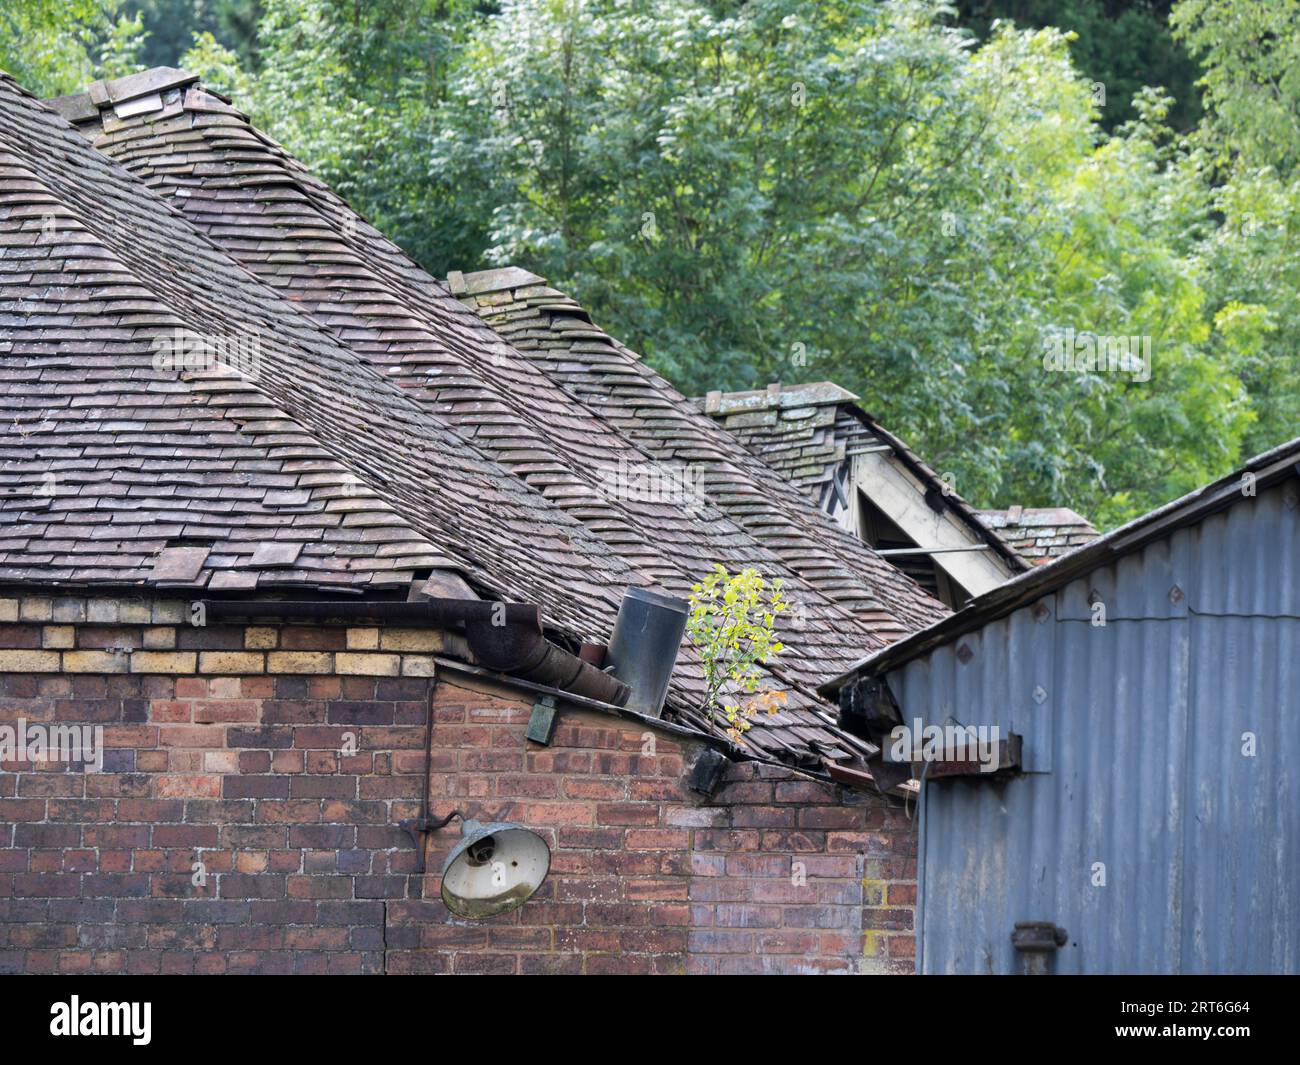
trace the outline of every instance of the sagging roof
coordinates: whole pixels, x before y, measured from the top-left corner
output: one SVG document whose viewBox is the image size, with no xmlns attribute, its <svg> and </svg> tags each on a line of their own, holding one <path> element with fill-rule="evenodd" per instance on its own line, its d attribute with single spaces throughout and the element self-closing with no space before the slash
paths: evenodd
<svg viewBox="0 0 1300 1065">
<path fill-rule="evenodd" d="M 814 687 L 861 654 L 944 614 L 943 608 L 857 543 L 819 546 L 817 521 L 775 510 L 790 543 L 754 532 L 764 521 L 766 487 L 726 470 L 742 503 L 703 500 L 698 511 L 605 492 L 603 469 L 654 462 L 661 454 L 628 429 L 652 405 L 702 439 L 717 432 L 646 372 L 621 369 L 635 384 L 589 404 L 543 360 L 508 345 L 228 104 L 181 71 L 159 70 L 110 83 L 54 105 L 79 123 L 82 135 L 6 77 L 0 80 L 0 226 L 4 399 L 0 581 L 122 587 L 165 586 L 248 595 L 289 590 L 395 595 L 431 574 L 451 573 L 482 597 L 542 604 L 548 626 L 574 641 L 607 637 L 625 586 L 653 584 L 683 595 L 713 560 L 783 579 L 800 610 L 770 682 L 790 696 L 780 713 L 761 718 L 741 742 L 752 751 L 805 765 L 858 763 L 866 747 L 840 729 Z M 158 343 L 177 336 L 214 343 L 243 342 L 257 355 L 249 374 L 158 369 Z M 712 727 L 696 712 L 703 678 L 693 651 L 684 647 L 670 692 L 669 710 L 702 730 Z M 628 393 L 634 397 L 621 420 L 608 408 Z M 746 497 L 758 518 L 741 522 Z"/>
<path fill-rule="evenodd" d="M 878 549 L 895 548 L 888 561 L 955 605 L 1027 568 L 1028 564 L 954 489 L 900 439 L 859 406 L 857 396 L 830 381 L 796 385 L 773 384 L 763 390 L 728 393 L 714 391 L 693 402 L 743 443 L 746 448 L 805 492 L 815 505 L 844 528 L 857 533 Z M 985 551 L 990 561 L 978 561 L 971 552 Z"/>
<path fill-rule="evenodd" d="M 1233 472 L 1050 561 L 971 601 L 966 607 L 935 624 L 866 657 L 851 670 L 822 686 L 822 693 L 831 695 L 856 677 L 884 675 L 906 663 L 1064 587 L 1072 581 L 1132 553 L 1146 545 L 1275 484 L 1300 475 L 1300 437 L 1254 457 Z"/>
<path fill-rule="evenodd" d="M 810 494 L 821 508 L 834 515 L 836 506 L 847 506 L 845 461 L 857 455 L 887 447 L 922 481 L 928 498 L 936 498 L 977 538 L 1020 573 L 1026 566 L 1015 550 L 927 464 L 901 440 L 859 405 L 859 397 L 831 381 L 794 385 L 776 383 L 763 390 L 740 392 L 712 392 L 694 402 L 741 440 L 754 453 Z"/>
<path fill-rule="evenodd" d="M 982 509 L 976 512 L 981 521 L 996 532 L 1021 556 L 1036 565 L 1040 565 L 1097 538 L 1100 533 L 1083 517 L 1067 507 L 1030 508 L 1016 505 L 1004 510 L 992 510 Z"/>
</svg>

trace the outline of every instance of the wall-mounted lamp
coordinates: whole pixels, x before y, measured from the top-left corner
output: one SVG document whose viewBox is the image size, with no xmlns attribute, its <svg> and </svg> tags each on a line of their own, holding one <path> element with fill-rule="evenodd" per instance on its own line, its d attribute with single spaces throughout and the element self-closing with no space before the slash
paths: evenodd
<svg viewBox="0 0 1300 1065">
<path fill-rule="evenodd" d="M 425 817 L 401 822 L 401 826 L 411 834 L 417 845 L 417 873 L 424 874 L 424 838 L 427 833 L 444 828 L 455 816 L 462 819 L 462 838 L 447 857 L 442 870 L 441 898 L 449 910 L 460 917 L 483 919 L 507 912 L 523 904 L 538 890 L 548 873 L 551 855 L 549 847 L 539 835 L 517 824 L 508 822 L 482 823 L 464 818 L 460 811 L 455 810 L 439 821 Z"/>
<path fill-rule="evenodd" d="M 443 868 L 441 894 L 444 904 L 459 917 L 486 918 L 512 910 L 526 902 L 538 889 L 548 873 L 551 855 L 548 845 L 539 835 L 509 821 L 484 824 L 468 819 L 463 825 L 461 840 L 448 856 Z"/>
</svg>

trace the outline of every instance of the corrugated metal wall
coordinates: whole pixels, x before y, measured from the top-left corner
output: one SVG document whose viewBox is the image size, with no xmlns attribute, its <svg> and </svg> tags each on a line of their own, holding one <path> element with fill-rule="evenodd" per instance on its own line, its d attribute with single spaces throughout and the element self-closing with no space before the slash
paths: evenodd
<svg viewBox="0 0 1300 1065">
<path fill-rule="evenodd" d="M 1174 533 L 1010 615 L 902 667 L 887 678 L 907 720 L 996 725 L 1024 735 L 1026 776 L 1005 781 L 948 781 L 926 784 L 922 804 L 918 963 L 922 972 L 1019 972 L 1025 964 L 1009 942 L 1016 921 L 1052 920 L 1070 933 L 1054 964 L 1056 972 L 1300 972 L 1300 518 L 1293 480 Z M 1106 605 L 1106 625 L 1093 626 L 1090 597 Z M 1243 754 L 1247 732 L 1254 737 L 1255 756 Z M 1093 884 L 1104 865 L 1105 885 Z"/>
</svg>

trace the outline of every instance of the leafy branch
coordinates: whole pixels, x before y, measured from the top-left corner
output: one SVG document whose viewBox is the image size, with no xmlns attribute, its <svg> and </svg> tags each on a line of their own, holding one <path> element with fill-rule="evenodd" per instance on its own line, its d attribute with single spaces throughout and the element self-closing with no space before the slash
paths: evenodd
<svg viewBox="0 0 1300 1065">
<path fill-rule="evenodd" d="M 731 737 L 738 740 L 761 710 L 772 713 L 787 700 L 787 694 L 762 684 L 762 665 L 784 650 L 775 633 L 776 617 L 788 608 L 780 579 L 768 583 L 754 568 L 747 568 L 734 575 L 718 563 L 706 578 L 693 586 L 686 632 L 699 653 L 706 680 L 703 708 L 712 724 L 721 713 Z"/>
</svg>

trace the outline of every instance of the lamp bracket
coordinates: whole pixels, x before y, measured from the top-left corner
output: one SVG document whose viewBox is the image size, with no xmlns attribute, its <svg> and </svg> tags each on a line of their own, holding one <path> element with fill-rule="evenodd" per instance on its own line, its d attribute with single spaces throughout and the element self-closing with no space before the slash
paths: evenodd
<svg viewBox="0 0 1300 1065">
<path fill-rule="evenodd" d="M 419 817 L 400 821 L 398 826 L 410 835 L 416 848 L 417 856 L 416 874 L 421 875 L 425 874 L 425 836 L 447 826 L 453 818 L 460 817 L 463 821 L 464 815 L 460 810 L 454 810 L 442 819 L 433 819 L 426 813 Z"/>
</svg>

